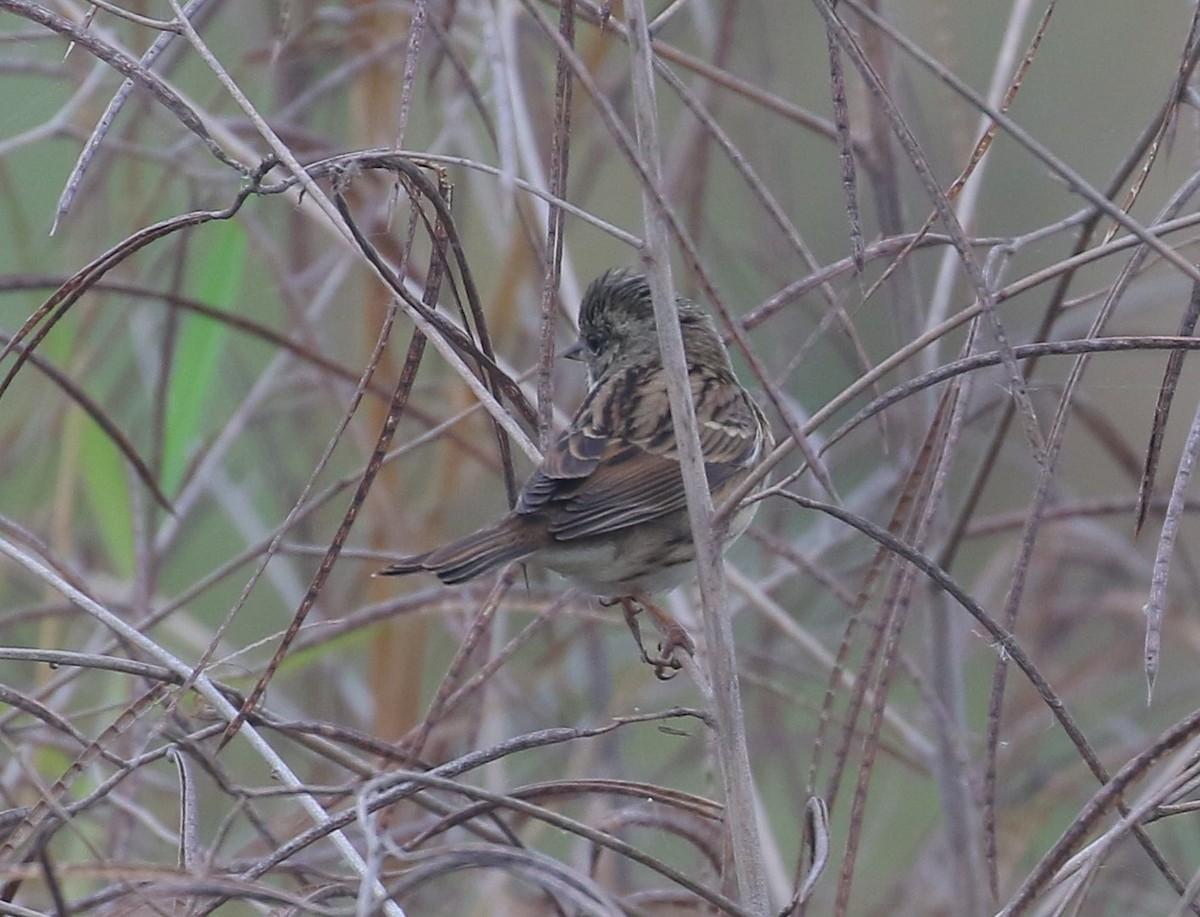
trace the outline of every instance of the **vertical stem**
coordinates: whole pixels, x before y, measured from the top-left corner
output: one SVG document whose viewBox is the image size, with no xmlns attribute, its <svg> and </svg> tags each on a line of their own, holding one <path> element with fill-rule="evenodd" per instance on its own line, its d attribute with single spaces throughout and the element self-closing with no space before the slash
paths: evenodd
<svg viewBox="0 0 1200 917">
<path fill-rule="evenodd" d="M 642 190 L 646 245 L 643 254 L 652 295 L 687 500 L 688 513 L 697 554 L 702 611 L 716 726 L 718 755 L 724 786 L 727 822 L 731 834 L 734 868 L 742 901 L 752 914 L 767 915 L 769 904 L 741 704 L 731 623 L 728 613 L 721 546 L 712 525 L 714 510 L 705 472 L 677 312 L 669 259 L 669 235 L 665 201 L 661 197 L 661 149 L 658 140 L 651 46 L 644 0 L 630 0 L 626 5 L 631 57 L 638 150 L 646 169 L 647 183 Z"/>
</svg>

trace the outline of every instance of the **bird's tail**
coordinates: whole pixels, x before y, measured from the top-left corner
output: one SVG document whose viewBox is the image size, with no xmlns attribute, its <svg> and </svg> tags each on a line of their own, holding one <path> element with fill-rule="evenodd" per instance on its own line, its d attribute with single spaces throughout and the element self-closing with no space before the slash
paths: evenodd
<svg viewBox="0 0 1200 917">
<path fill-rule="evenodd" d="M 425 553 L 403 558 L 379 571 L 376 575 L 402 575 L 422 571 L 434 572 L 445 584 L 457 584 L 471 579 L 500 565 L 529 556 L 537 545 L 526 533 L 519 518 L 508 517 L 495 526 L 481 530 L 464 538 Z"/>
</svg>

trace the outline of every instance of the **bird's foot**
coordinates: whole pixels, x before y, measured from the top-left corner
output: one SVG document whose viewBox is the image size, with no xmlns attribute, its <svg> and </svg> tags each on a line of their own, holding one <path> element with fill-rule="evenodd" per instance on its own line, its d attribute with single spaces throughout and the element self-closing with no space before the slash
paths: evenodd
<svg viewBox="0 0 1200 917">
<path fill-rule="evenodd" d="M 682 649 L 690 656 L 694 655 L 695 644 L 685 628 L 666 612 L 644 597 L 627 596 L 617 599 L 615 603 L 622 606 L 626 623 L 633 635 L 643 661 L 653 667 L 656 678 L 664 681 L 672 678 L 682 666 L 676 651 Z M 658 648 L 658 657 L 651 657 L 644 645 L 637 616 L 641 610 L 646 610 L 654 620 L 662 635 Z"/>
</svg>

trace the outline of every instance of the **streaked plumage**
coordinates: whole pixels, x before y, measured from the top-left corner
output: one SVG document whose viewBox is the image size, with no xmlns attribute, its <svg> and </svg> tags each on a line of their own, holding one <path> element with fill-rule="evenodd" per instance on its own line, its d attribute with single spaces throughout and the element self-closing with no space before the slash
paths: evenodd
<svg viewBox="0 0 1200 917">
<path fill-rule="evenodd" d="M 523 559 L 563 574 L 593 594 L 603 596 L 639 596 L 672 588 L 689 578 L 694 552 L 649 287 L 644 276 L 612 269 L 591 283 L 581 303 L 579 316 L 581 356 L 587 363 L 589 390 L 572 421 L 525 484 L 515 508 L 497 524 L 427 553 L 405 558 L 380 572 L 389 575 L 431 570 L 449 584 L 466 581 L 504 563 Z M 774 441 L 764 415 L 736 379 L 725 347 L 705 311 L 680 296 L 677 305 L 709 486 L 718 505 L 770 449 Z M 751 504 L 733 517 L 723 538 L 726 547 L 746 529 L 757 505 Z"/>
</svg>

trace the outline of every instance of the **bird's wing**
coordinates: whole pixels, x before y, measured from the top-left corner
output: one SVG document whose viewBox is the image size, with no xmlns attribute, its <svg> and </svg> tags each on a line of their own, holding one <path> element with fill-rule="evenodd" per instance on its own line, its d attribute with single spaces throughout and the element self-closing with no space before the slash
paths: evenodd
<svg viewBox="0 0 1200 917">
<path fill-rule="evenodd" d="M 546 513 L 549 532 L 561 541 L 597 535 L 645 522 L 682 509 L 686 503 L 662 366 L 630 367 L 601 381 L 588 395 L 573 420 L 524 487 L 516 513 Z M 761 447 L 759 438 L 760 418 L 756 407 L 732 377 L 703 376 L 693 372 L 691 380 L 709 486 L 713 488 L 756 461 Z"/>
</svg>

